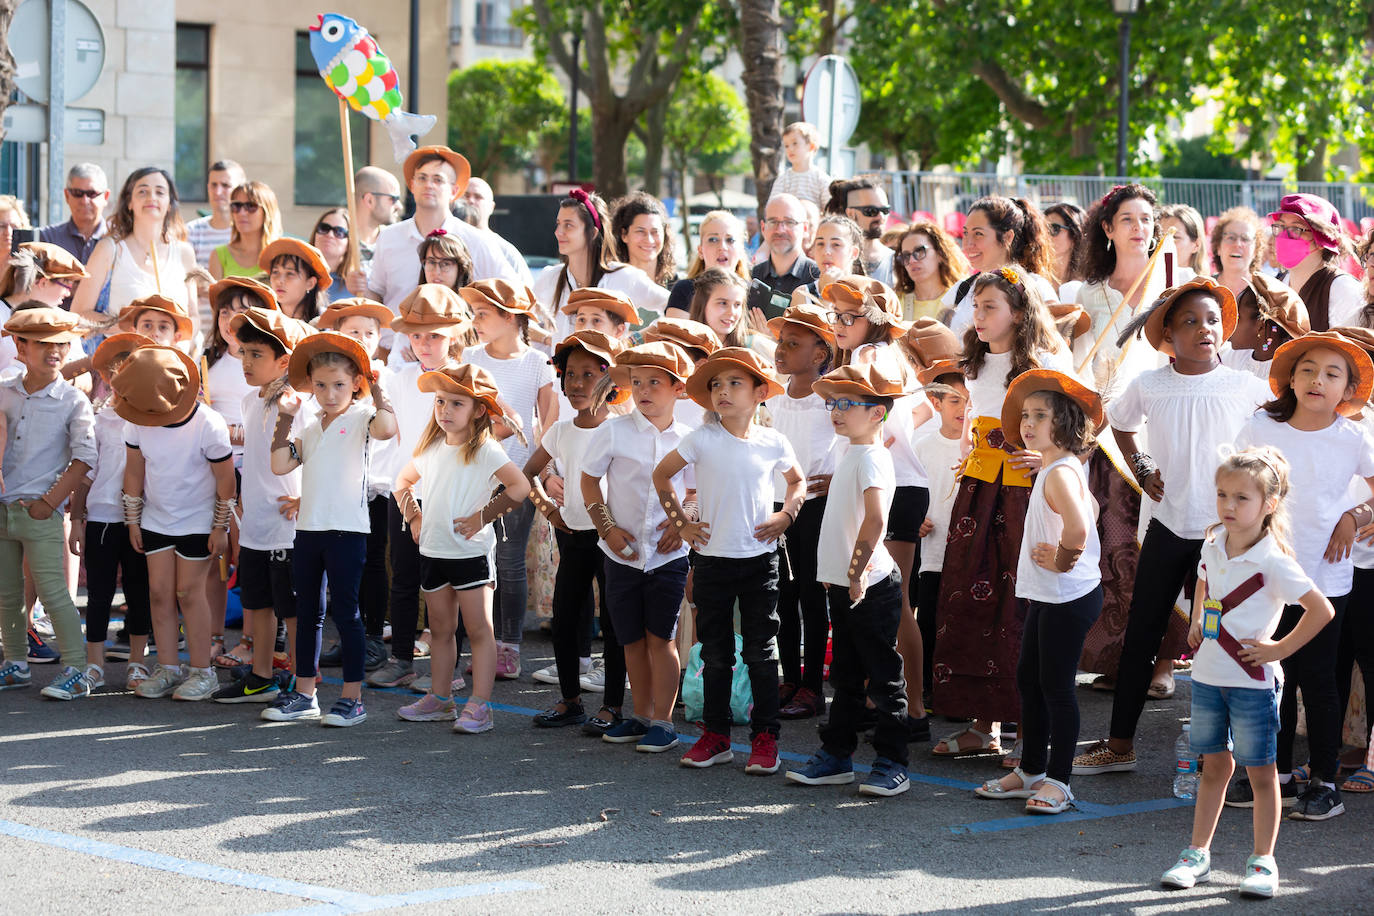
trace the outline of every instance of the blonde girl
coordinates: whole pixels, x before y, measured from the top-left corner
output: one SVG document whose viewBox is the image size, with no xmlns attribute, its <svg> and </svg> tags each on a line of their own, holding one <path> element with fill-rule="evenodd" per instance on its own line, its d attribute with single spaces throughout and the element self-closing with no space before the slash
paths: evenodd
<svg viewBox="0 0 1374 916">
<path fill-rule="evenodd" d="M 231 276 L 256 277 L 261 271 L 259 260 L 263 250 L 282 235 L 282 225 L 279 205 L 272 189 L 262 181 L 248 181 L 231 191 L 231 235 L 229 244 L 214 249 L 209 262 L 210 275 L 216 280 Z"/>
<path fill-rule="evenodd" d="M 729 211 L 717 210 L 706 213 L 698 227 L 698 242 L 686 275 L 674 284 L 664 311 L 665 316 L 687 319 L 696 286 L 691 281 L 710 268 L 718 268 L 737 275 L 747 283 L 751 280 L 747 248 L 748 235 L 743 221 Z"/>
</svg>

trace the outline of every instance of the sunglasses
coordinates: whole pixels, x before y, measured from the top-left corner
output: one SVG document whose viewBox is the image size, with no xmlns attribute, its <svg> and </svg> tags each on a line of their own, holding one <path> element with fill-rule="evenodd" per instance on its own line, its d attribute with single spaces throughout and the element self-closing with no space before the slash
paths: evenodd
<svg viewBox="0 0 1374 916">
<path fill-rule="evenodd" d="M 65 193 L 74 198 L 78 198 L 95 199 L 106 192 L 87 189 L 67 188 Z"/>
<path fill-rule="evenodd" d="M 1057 237 L 1062 232 L 1070 232 L 1071 230 L 1069 226 L 1057 223 L 1051 222 L 1047 224 L 1047 225 L 1051 235 Z"/>
<path fill-rule="evenodd" d="M 833 411 L 845 412 L 854 407 L 875 407 L 883 405 L 871 402 L 865 402 L 857 401 L 845 398 L 839 399 L 825 399 L 825 406 L 828 410 Z"/>
<path fill-rule="evenodd" d="M 338 225 L 320 224 L 316 230 L 316 235 L 333 235 L 334 238 L 342 240 L 349 238 L 349 231 L 347 227 Z"/>
<path fill-rule="evenodd" d="M 859 207 L 851 208 L 865 217 L 870 218 L 888 215 L 892 208 L 889 206 L 865 206 Z"/>
<path fill-rule="evenodd" d="M 250 213 L 255 213 L 260 209 L 260 205 L 252 201 L 235 201 L 230 204 L 231 211 L 235 213 L 243 212 Z"/>
<path fill-rule="evenodd" d="M 899 253 L 898 258 L 903 261 L 908 262 L 919 262 L 924 260 L 930 251 L 929 247 L 921 246 L 909 251 Z"/>
</svg>

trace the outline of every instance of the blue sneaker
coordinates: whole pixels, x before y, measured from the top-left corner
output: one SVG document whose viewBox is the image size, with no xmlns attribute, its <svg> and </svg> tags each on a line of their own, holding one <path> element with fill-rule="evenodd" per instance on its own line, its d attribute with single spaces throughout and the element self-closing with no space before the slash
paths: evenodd
<svg viewBox="0 0 1374 916">
<path fill-rule="evenodd" d="M 27 631 L 27 661 L 32 664 L 55 663 L 60 657 L 60 653 L 47 644 L 31 626 Z"/>
<path fill-rule="evenodd" d="M 323 726 L 347 727 L 359 724 L 366 720 L 367 714 L 362 699 L 341 698 L 332 705 L 330 712 L 323 716 L 321 722 Z"/>
<path fill-rule="evenodd" d="M 293 690 L 280 695 L 274 703 L 261 711 L 260 718 L 271 721 L 292 721 L 302 719 L 319 719 L 321 714 L 315 695 L 306 696 Z"/>
<path fill-rule="evenodd" d="M 906 792 L 910 786 L 907 769 L 903 766 L 887 758 L 877 757 L 874 762 L 869 776 L 859 788 L 859 794 L 879 796 L 893 796 Z"/>
<path fill-rule="evenodd" d="M 69 701 L 89 696 L 91 691 L 91 681 L 82 670 L 67 665 L 48 686 L 43 688 L 41 692 L 43 696 L 59 700 Z"/>
<path fill-rule="evenodd" d="M 822 749 L 817 751 L 800 769 L 790 770 L 785 774 L 786 780 L 806 785 L 832 785 L 849 784 L 853 782 L 854 776 L 851 758 L 839 758 Z"/>
<path fill-rule="evenodd" d="M 649 728 L 638 720 L 632 717 L 623 719 L 620 723 L 606 730 L 602 735 L 602 740 L 609 743 L 637 743 L 649 733 Z"/>
<path fill-rule="evenodd" d="M 673 730 L 660 725 L 654 725 L 649 728 L 636 745 L 636 751 L 650 753 L 659 753 L 678 746 L 680 742 L 677 733 Z"/>
<path fill-rule="evenodd" d="M 29 667 L 21 667 L 17 662 L 5 662 L 0 667 L 0 690 L 8 690 L 28 687 L 31 683 L 31 673 Z"/>
</svg>

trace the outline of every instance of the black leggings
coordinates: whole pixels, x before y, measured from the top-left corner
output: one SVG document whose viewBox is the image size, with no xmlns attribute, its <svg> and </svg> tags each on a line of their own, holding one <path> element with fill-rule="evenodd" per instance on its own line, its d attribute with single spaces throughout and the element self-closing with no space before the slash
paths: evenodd
<svg viewBox="0 0 1374 916">
<path fill-rule="evenodd" d="M 413 661 L 415 639 L 419 616 L 419 590 L 422 576 L 419 548 L 404 525 L 400 511 L 393 497 L 388 497 L 388 517 L 389 551 L 392 568 L 390 588 L 390 612 L 392 624 L 392 656 L 401 661 Z"/>
<path fill-rule="evenodd" d="M 132 548 L 125 524 L 119 523 L 87 522 L 83 562 L 87 575 L 86 639 L 88 643 L 104 643 L 107 637 L 110 614 L 118 577 L 121 573 L 127 606 L 125 635 L 148 636 L 151 629 L 148 576 L 145 556 Z"/>
<path fill-rule="evenodd" d="M 827 498 L 821 496 L 804 501 L 795 521 L 784 536 L 778 595 L 778 612 L 780 623 L 778 646 L 784 682 L 810 689 L 818 693 L 822 691 L 825 654 L 830 628 L 826 587 L 817 581 L 817 555 L 821 522 Z"/>
<path fill-rule="evenodd" d="M 917 577 L 916 597 L 913 605 L 916 609 L 918 627 L 921 633 L 923 646 L 923 696 L 928 697 L 932 694 L 933 655 L 936 641 L 936 613 L 941 581 L 941 571 L 921 572 Z"/>
<path fill-rule="evenodd" d="M 1086 595 L 1069 602 L 1049 604 L 1031 600 L 1023 631 L 1021 651 L 1017 668 L 1017 684 L 1021 697 L 1020 734 L 1023 740 L 1022 771 L 1029 774 L 1046 773 L 1049 777 L 1067 784 L 1070 779 L 1080 724 L 1079 710 L 1075 693 L 1077 665 L 1086 635 L 1098 618 L 1102 609 L 1103 595 L 1100 585 Z"/>
<path fill-rule="evenodd" d="M 1277 744 L 1277 766 L 1279 774 L 1291 772 L 1293 765 L 1293 748 L 1297 718 L 1297 692 L 1301 689 L 1306 716 L 1308 745 L 1313 778 L 1333 783 L 1337 777 L 1341 727 L 1345 707 L 1340 706 L 1337 685 L 1337 666 L 1338 650 L 1345 612 L 1350 594 L 1327 597 L 1335 610 L 1335 617 L 1311 641 L 1280 662 L 1286 679 L 1280 703 L 1280 727 Z M 1294 629 L 1305 611 L 1301 605 L 1289 605 L 1284 608 L 1280 623 L 1272 638 L 1280 640 Z"/>
<path fill-rule="evenodd" d="M 388 538 L 388 506 L 391 502 L 389 495 L 383 494 L 371 498 L 368 504 L 370 523 L 370 531 L 367 537 L 366 558 L 364 565 L 359 596 L 359 604 L 367 636 L 381 639 L 387 614 L 388 586 L 386 569 Z"/>
<path fill-rule="evenodd" d="M 1349 701 L 1354 664 L 1358 663 L 1365 686 L 1366 701 L 1373 692 L 1370 685 L 1374 682 L 1374 570 L 1355 568 L 1353 587 L 1348 599 L 1337 653 L 1336 672 L 1339 708 L 1343 717 Z"/>
<path fill-rule="evenodd" d="M 593 579 L 598 583 L 602 618 L 606 618 L 603 555 L 599 547 L 599 539 L 595 530 L 564 532 L 555 528 L 554 533 L 559 553 L 559 564 L 556 572 L 552 600 L 552 639 L 561 692 L 564 699 L 580 696 L 582 691 L 579 681 L 581 651 L 585 641 L 589 643 L 589 635 L 584 615 Z M 625 656 L 620 651 L 621 668 Z M 608 649 L 614 637 L 608 637 Z M 608 683 L 610 678 L 608 650 Z"/>
</svg>

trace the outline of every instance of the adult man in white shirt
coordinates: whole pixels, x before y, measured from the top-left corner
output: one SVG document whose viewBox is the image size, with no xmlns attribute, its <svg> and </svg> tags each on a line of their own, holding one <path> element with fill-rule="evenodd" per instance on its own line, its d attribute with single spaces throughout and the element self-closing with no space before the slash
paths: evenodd
<svg viewBox="0 0 1374 916">
<path fill-rule="evenodd" d="M 490 231 L 489 221 L 495 207 L 493 189 L 485 180 L 479 177 L 473 176 L 469 181 L 463 196 L 464 201 L 475 218 L 475 225 L 479 228 Z"/>
</svg>

